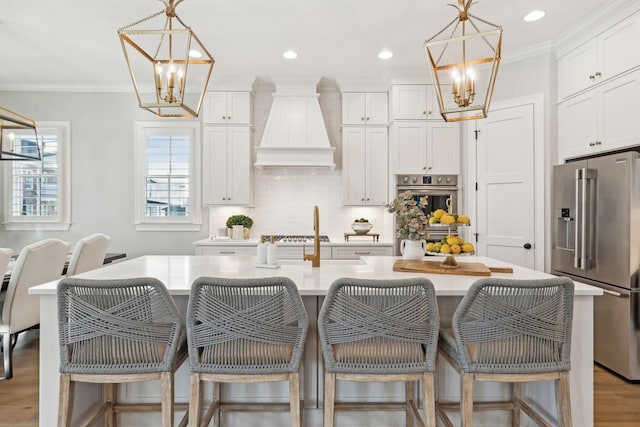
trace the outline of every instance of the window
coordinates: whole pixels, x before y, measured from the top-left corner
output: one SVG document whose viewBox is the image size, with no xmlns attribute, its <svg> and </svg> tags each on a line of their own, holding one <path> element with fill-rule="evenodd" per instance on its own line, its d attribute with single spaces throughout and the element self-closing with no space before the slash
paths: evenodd
<svg viewBox="0 0 640 427">
<path fill-rule="evenodd" d="M 68 230 L 70 226 L 70 203 L 69 190 L 70 174 L 69 170 L 70 144 L 70 122 L 38 122 L 37 127 L 41 156 L 41 160 L 17 160 L 4 162 L 4 174 L 5 178 L 4 197 L 5 210 L 4 214 L 5 226 L 6 230 Z M 16 137 L 20 138 L 20 131 L 15 131 Z"/>
<path fill-rule="evenodd" d="M 201 211 L 199 190 L 200 172 L 196 159 L 200 159 L 199 123 L 192 122 L 184 123 L 142 122 L 136 124 L 136 210 L 135 221 L 137 230 L 199 230 L 201 222 Z"/>
</svg>

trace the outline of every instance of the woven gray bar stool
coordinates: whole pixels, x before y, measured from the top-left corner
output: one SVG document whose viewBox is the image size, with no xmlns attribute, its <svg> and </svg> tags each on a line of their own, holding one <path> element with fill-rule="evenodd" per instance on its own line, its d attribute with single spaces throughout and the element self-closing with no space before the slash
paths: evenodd
<svg viewBox="0 0 640 427">
<path fill-rule="evenodd" d="M 350 278 L 340 278 L 332 284 L 324 301 L 318 319 L 318 331 L 325 364 L 324 385 L 324 427 L 334 426 L 334 410 L 405 410 L 407 427 L 413 426 L 414 419 L 421 426 L 435 427 L 435 412 L 434 375 L 439 323 L 438 309 L 433 285 L 428 279 L 418 278 L 395 280 L 369 280 Z M 406 401 L 395 403 L 375 403 L 335 402 L 336 380 L 380 382 L 405 382 Z M 421 418 L 415 402 L 416 381 L 423 381 L 425 420 Z"/>
<path fill-rule="evenodd" d="M 86 425 L 91 425 L 100 419 L 104 413 L 106 425 L 116 425 L 116 413 L 123 411 L 138 411 L 161 410 L 163 427 L 173 427 L 174 413 L 173 373 L 187 357 L 186 338 L 183 322 L 178 309 L 162 283 L 155 278 L 138 278 L 115 280 L 94 280 L 67 278 L 58 284 L 58 307 L 60 350 L 60 396 L 58 426 L 69 426 L 71 421 L 75 382 L 103 383 L 103 402 Z M 115 383 L 160 380 L 162 389 L 161 405 L 121 404 L 117 402 Z M 186 425 L 187 417 L 186 413 L 179 426 Z"/>
<path fill-rule="evenodd" d="M 300 387 L 303 351 L 308 328 L 307 314 L 296 286 L 290 279 L 282 277 L 258 279 L 229 279 L 202 277 L 195 280 L 192 286 L 187 313 L 187 330 L 191 370 L 190 387 L 189 426 L 207 426 L 213 416 L 215 427 L 220 426 L 220 411 L 291 411 L 291 426 L 300 427 L 302 422 Z M 255 383 L 272 381 L 289 381 L 289 404 L 251 403 L 233 403 L 221 402 L 220 383 Z M 201 422 L 201 381 L 214 381 L 214 393 L 213 400 Z"/>
<path fill-rule="evenodd" d="M 573 282 L 567 278 L 555 278 L 536 280 L 487 279 L 477 280 L 465 295 L 454 313 L 451 330 L 440 330 L 439 354 L 452 365 L 461 376 L 461 403 L 449 403 L 437 402 L 438 415 L 447 426 L 453 426 L 445 411 L 461 411 L 462 427 L 472 427 L 473 410 L 512 410 L 512 426 L 519 427 L 521 411 L 525 412 L 533 421 L 542 426 L 551 425 L 544 418 L 522 399 L 521 386 L 522 382 L 555 381 L 558 424 L 567 427 L 572 426 L 569 388 L 570 348 L 573 308 Z M 473 386 L 475 381 L 491 381 L 512 383 L 512 398 L 504 402 L 473 402 Z"/>
</svg>

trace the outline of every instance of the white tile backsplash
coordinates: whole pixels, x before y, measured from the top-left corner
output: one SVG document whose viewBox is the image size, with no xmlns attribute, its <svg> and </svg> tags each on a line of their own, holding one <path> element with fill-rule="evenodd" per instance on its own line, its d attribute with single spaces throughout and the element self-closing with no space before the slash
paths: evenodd
<svg viewBox="0 0 640 427">
<path fill-rule="evenodd" d="M 318 205 L 320 216 L 320 233 L 329 235 L 333 241 L 341 241 L 344 232 L 351 232 L 350 226 L 354 219 L 364 217 L 372 221 L 373 227 L 371 232 L 380 234 L 382 239 L 392 239 L 392 215 L 383 207 L 342 207 L 342 184 L 340 171 L 303 168 L 278 169 L 254 170 L 254 191 L 253 198 L 255 207 L 210 207 L 209 212 L 209 231 L 214 234 L 217 228 L 225 225 L 227 219 L 230 215 L 242 213 L 254 218 L 254 224 L 250 233 L 255 239 L 262 234 L 313 234 L 313 206 Z"/>
</svg>

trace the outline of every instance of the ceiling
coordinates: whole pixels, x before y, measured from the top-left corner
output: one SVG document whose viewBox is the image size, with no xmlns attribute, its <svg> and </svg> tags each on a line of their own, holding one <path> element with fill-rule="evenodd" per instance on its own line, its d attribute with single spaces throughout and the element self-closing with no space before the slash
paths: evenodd
<svg viewBox="0 0 640 427">
<path fill-rule="evenodd" d="M 198 36 L 216 60 L 212 81 L 241 78 L 314 78 L 387 80 L 391 78 L 408 78 L 428 75 L 423 43 L 455 18 L 457 10 L 446 5 L 454 0 L 236 0 L 228 1 L 186 0 L 177 7 L 177 14 Z M 133 90 L 116 30 L 163 9 L 163 4 L 157 0 L 0 0 L 0 44 L 3 56 L 0 68 L 0 89 L 42 90 L 83 90 L 112 91 Z M 605 7 L 609 9 L 623 0 L 479 0 L 472 5 L 472 14 L 504 27 L 503 58 L 534 47 L 547 46 L 580 21 Z M 521 18 L 532 9 L 544 9 L 547 13 L 543 20 L 530 24 Z M 300 56 L 295 60 L 285 60 L 281 54 L 288 49 L 296 50 Z M 378 60 L 377 55 L 381 49 L 391 50 L 395 56 L 388 60 Z"/>
</svg>

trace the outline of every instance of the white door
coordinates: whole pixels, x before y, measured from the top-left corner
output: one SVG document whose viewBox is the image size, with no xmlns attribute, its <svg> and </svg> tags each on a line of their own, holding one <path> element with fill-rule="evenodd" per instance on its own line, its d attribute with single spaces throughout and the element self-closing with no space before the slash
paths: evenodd
<svg viewBox="0 0 640 427">
<path fill-rule="evenodd" d="M 477 251 L 479 255 L 487 256 L 530 268 L 535 268 L 535 230 L 534 145 L 535 130 L 534 123 L 534 105 L 530 104 L 511 105 L 504 108 L 492 108 L 487 118 L 477 121 L 476 179 L 478 186 L 477 195 Z M 544 209 L 539 209 L 541 215 L 544 215 Z"/>
</svg>

